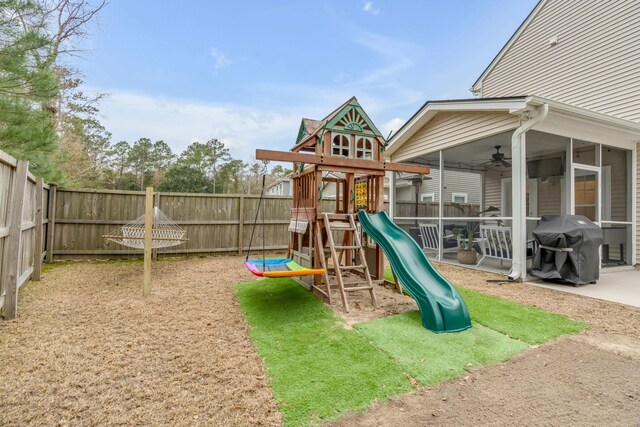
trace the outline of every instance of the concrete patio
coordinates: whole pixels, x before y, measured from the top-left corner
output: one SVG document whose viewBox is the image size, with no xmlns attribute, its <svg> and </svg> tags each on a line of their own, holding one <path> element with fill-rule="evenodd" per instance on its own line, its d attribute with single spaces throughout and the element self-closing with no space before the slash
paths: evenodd
<svg viewBox="0 0 640 427">
<path fill-rule="evenodd" d="M 532 285 L 580 295 L 593 298 L 615 302 L 636 307 L 640 307 L 640 270 L 632 267 L 620 267 L 618 268 L 610 268 L 602 270 L 600 274 L 600 278 L 596 284 L 592 284 L 576 287 L 569 285 L 555 284 L 539 281 L 528 281 L 524 283 Z"/>
</svg>

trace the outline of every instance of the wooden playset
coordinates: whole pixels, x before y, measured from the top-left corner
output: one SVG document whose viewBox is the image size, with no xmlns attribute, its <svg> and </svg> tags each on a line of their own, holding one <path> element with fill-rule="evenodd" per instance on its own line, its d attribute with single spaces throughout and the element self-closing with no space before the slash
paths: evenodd
<svg viewBox="0 0 640 427">
<path fill-rule="evenodd" d="M 293 162 L 293 206 L 291 210 L 290 239 L 287 260 L 250 260 L 247 265 L 255 274 L 270 277 L 289 276 L 331 302 L 333 289 L 337 289 L 346 311 L 350 310 L 346 294 L 355 291 L 370 291 L 372 305 L 377 305 L 374 284 L 383 282 L 384 260 L 381 248 L 361 232 L 356 214 L 360 209 L 372 214 L 384 210 L 384 182 L 386 172 L 401 172 L 429 174 L 429 167 L 386 162 L 384 156 L 385 140 L 356 99 L 354 96 L 322 120 L 302 119 L 295 146 L 288 152 L 265 150 L 256 150 L 256 160 Z M 322 195 L 330 188 L 332 194 L 331 198 Z"/>
</svg>

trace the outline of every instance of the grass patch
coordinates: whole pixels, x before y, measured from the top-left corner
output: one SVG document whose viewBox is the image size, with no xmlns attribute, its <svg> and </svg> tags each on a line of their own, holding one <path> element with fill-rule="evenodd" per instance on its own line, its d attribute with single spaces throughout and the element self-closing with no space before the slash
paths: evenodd
<svg viewBox="0 0 640 427">
<path fill-rule="evenodd" d="M 356 331 L 345 330 L 336 316 L 312 294 L 290 279 L 268 279 L 240 284 L 236 289 L 238 299 L 251 328 L 250 335 L 259 354 L 263 357 L 275 398 L 280 402 L 279 408 L 283 413 L 285 422 L 290 425 L 307 424 L 315 420 L 332 418 L 349 409 L 364 408 L 377 399 L 383 399 L 412 389 L 403 369 Z"/>
<path fill-rule="evenodd" d="M 458 290 L 465 302 L 472 320 L 510 337 L 532 344 L 540 344 L 552 340 L 562 335 L 575 334 L 589 327 L 586 323 L 575 321 L 564 315 L 544 311 L 537 308 L 508 301 L 492 296 L 458 287 Z"/>
<path fill-rule="evenodd" d="M 500 298 L 456 286 L 467 306 L 471 319 L 475 322 L 513 338 L 532 344 L 540 344 L 551 340 L 563 335 L 574 334 L 589 327 L 586 323 L 573 320 L 566 316 L 541 310 L 537 308 L 504 300 Z M 393 282 L 391 271 L 387 268 L 385 272 L 385 278 Z"/>
<path fill-rule="evenodd" d="M 410 312 L 355 325 L 354 327 L 382 350 L 386 352 L 408 371 L 421 385 L 430 385 L 463 375 L 466 368 L 498 363 L 506 360 L 527 348 L 527 344 L 510 338 L 476 323 L 472 328 L 462 332 L 437 334 L 422 328 L 419 312 Z"/>
</svg>

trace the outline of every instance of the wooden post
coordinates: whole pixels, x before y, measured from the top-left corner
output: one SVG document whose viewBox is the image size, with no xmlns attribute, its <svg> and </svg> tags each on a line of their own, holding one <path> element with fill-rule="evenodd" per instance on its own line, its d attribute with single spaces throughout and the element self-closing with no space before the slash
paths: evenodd
<svg viewBox="0 0 640 427">
<path fill-rule="evenodd" d="M 53 263 L 54 251 L 54 231 L 56 215 L 57 189 L 57 185 L 53 184 L 50 184 L 48 199 L 48 223 L 47 227 L 46 256 L 46 263 Z"/>
<path fill-rule="evenodd" d="M 154 207 L 160 208 L 160 193 L 158 192 L 157 191 L 154 195 Z M 152 249 L 152 259 L 153 261 L 157 261 L 158 257 L 158 249 L 154 249 L 156 248 Z"/>
<path fill-rule="evenodd" d="M 44 205 L 43 196 L 44 190 L 43 185 L 44 185 L 42 177 L 38 177 L 36 180 L 36 185 L 35 228 L 34 232 L 35 236 L 33 259 L 33 267 L 32 280 L 39 281 L 41 277 L 43 244 L 43 213 Z"/>
<path fill-rule="evenodd" d="M 22 160 L 18 160 L 16 170 L 13 179 L 8 215 L 9 229 L 9 234 L 5 237 L 2 273 L 0 279 L 5 290 L 5 298 L 2 316 L 7 320 L 15 318 L 17 313 L 17 306 L 18 292 L 17 281 L 19 273 L 18 268 L 20 249 L 22 215 L 28 171 L 28 161 Z"/>
<path fill-rule="evenodd" d="M 244 196 L 240 194 L 239 199 L 239 208 L 238 217 L 239 221 L 238 226 L 238 254 L 242 256 L 243 250 L 243 237 L 244 229 L 243 231 L 244 225 Z"/>
<path fill-rule="evenodd" d="M 153 187 L 146 187 L 145 212 L 145 220 L 144 243 L 144 273 L 143 296 L 146 297 L 150 295 L 151 286 L 152 248 L 153 212 Z"/>
</svg>

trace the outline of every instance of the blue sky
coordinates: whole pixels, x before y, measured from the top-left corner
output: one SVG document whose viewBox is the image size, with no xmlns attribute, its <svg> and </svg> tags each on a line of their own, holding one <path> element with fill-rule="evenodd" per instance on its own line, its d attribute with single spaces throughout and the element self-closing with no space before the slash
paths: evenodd
<svg viewBox="0 0 640 427">
<path fill-rule="evenodd" d="M 469 98 L 471 85 L 535 5 L 537 0 L 456 0 L 374 1 L 352 0 L 302 1 L 222 1 L 112 0 L 103 11 L 86 42 L 87 51 L 74 64 L 84 75 L 87 89 L 109 93 L 101 108 L 104 125 L 112 132 L 114 141 L 125 140 L 132 142 L 141 137 L 165 140 L 177 154 L 194 140 L 221 139 L 229 146 L 234 157 L 247 160 L 256 148 L 291 149 L 302 117 L 320 119 L 354 94 L 384 134 L 396 129 L 428 99 Z"/>
</svg>

